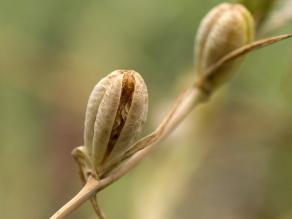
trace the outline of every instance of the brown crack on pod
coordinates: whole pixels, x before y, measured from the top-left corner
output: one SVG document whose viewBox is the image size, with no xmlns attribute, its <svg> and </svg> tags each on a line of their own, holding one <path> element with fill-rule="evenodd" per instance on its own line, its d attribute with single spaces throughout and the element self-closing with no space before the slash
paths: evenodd
<svg viewBox="0 0 292 219">
<path fill-rule="evenodd" d="M 121 96 L 119 104 L 114 122 L 110 136 L 109 141 L 107 145 L 105 154 L 101 163 L 102 164 L 104 163 L 111 153 L 118 139 L 125 124 L 132 102 L 135 86 L 135 79 L 133 75 L 132 75 L 130 71 L 125 71 L 127 72 L 124 72 L 122 83 Z"/>
<path fill-rule="evenodd" d="M 136 141 L 146 119 L 148 108 L 148 95 L 146 86 L 142 77 L 136 72 L 132 70 L 116 70 L 97 83 L 89 98 L 86 111 L 84 135 L 84 150 L 90 159 L 92 165 L 91 170 L 98 177 L 100 172 L 111 163 L 120 161 L 123 155 L 134 141 Z"/>
</svg>

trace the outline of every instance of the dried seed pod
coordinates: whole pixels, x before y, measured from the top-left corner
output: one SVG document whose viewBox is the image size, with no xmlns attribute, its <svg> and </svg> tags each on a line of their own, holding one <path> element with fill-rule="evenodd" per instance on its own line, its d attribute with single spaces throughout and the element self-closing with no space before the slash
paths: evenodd
<svg viewBox="0 0 292 219">
<path fill-rule="evenodd" d="M 200 75 L 204 75 L 210 67 L 223 57 L 232 51 L 251 42 L 254 36 L 254 21 L 252 16 L 248 10 L 243 6 L 239 4 L 223 3 L 214 8 L 205 16 L 200 25 L 197 33 L 195 47 L 195 54 L 196 70 Z M 238 59 L 237 61 L 221 66 L 208 80 L 208 86 L 212 89 L 224 82 L 234 69 L 234 68 L 238 63 Z"/>
<path fill-rule="evenodd" d="M 94 88 L 89 98 L 86 112 L 84 138 L 85 145 L 88 154 L 91 159 L 97 173 L 105 166 L 121 158 L 122 155 L 137 138 L 146 119 L 148 108 L 148 96 L 146 86 L 142 78 L 137 72 L 130 70 L 118 70 L 113 72 L 101 80 Z"/>
</svg>

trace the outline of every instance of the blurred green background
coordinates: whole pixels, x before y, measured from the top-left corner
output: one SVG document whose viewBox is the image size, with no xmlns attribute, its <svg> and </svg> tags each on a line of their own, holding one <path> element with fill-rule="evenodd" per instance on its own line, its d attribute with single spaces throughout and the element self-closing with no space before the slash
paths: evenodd
<svg viewBox="0 0 292 219">
<path fill-rule="evenodd" d="M 1 141 L 0 154 L 0 204 L 1 218 L 17 219 L 22 218 L 47 218 L 72 197 L 81 188 L 75 164 L 70 154 L 73 148 L 82 144 L 84 113 L 88 96 L 95 84 L 105 75 L 116 69 L 134 69 L 144 76 L 149 92 L 150 104 L 148 120 L 143 134 L 148 133 L 157 126 L 176 96 L 194 81 L 195 76 L 193 72 L 193 40 L 200 20 L 210 9 L 222 1 L 214 0 L 147 0 L 107 0 L 85 1 L 53 0 L 48 1 L 26 0 L 1 0 L 0 9 L 0 137 Z M 110 219 L 126 218 L 153 219 L 171 218 L 230 219 L 292 219 L 292 39 L 250 54 L 238 74 L 212 97 L 210 102 L 192 113 L 167 141 L 132 172 L 102 192 L 99 197 L 102 206 Z M 91 205 L 87 203 L 67 218 L 95 218 Z M 270 35 L 292 32 L 292 26 L 290 22 Z"/>
</svg>

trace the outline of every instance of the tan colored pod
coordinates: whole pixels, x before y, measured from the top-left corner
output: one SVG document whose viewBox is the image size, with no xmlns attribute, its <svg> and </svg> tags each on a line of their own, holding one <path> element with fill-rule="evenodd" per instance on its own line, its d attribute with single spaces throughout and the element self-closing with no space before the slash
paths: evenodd
<svg viewBox="0 0 292 219">
<path fill-rule="evenodd" d="M 198 29 L 195 45 L 195 57 L 196 71 L 200 74 L 204 74 L 209 68 L 223 57 L 232 51 L 253 41 L 255 29 L 253 17 L 250 13 L 244 6 L 240 4 L 222 3 L 209 12 L 202 21 Z M 211 87 L 214 88 L 224 82 L 234 69 L 234 68 L 238 63 L 238 61 L 221 66 L 209 81 Z"/>
<path fill-rule="evenodd" d="M 84 145 L 85 145 L 89 155 L 91 155 L 92 151 L 92 147 L 94 132 L 94 126 L 96 118 L 96 116 L 99 106 L 106 91 L 110 86 L 110 78 L 112 78 L 108 76 L 108 77 L 103 78 L 94 88 L 90 95 L 87 105 L 86 110 L 85 120 L 84 141 Z"/>
<path fill-rule="evenodd" d="M 118 160 L 137 138 L 146 119 L 148 108 L 148 95 L 146 86 L 141 76 L 136 72 L 132 70 L 117 70 L 108 75 L 97 84 L 91 94 L 88 103 L 86 113 L 84 139 L 87 152 L 91 158 L 95 168 L 95 171 L 98 172 L 105 166 L 114 161 Z"/>
</svg>

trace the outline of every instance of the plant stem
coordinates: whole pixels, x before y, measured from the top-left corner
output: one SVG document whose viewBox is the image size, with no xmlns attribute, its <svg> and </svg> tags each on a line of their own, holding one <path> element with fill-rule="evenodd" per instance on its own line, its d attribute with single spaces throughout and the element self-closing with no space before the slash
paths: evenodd
<svg viewBox="0 0 292 219">
<path fill-rule="evenodd" d="M 70 213 L 76 209 L 93 195 L 92 191 L 98 186 L 99 182 L 94 177 L 90 176 L 89 176 L 86 183 L 82 189 L 68 202 L 61 208 L 52 216 L 51 215 L 50 219 L 59 219 L 63 218 Z"/>
<path fill-rule="evenodd" d="M 267 46 L 282 40 L 292 37 L 292 34 L 286 34 L 257 41 L 233 51 L 223 57 L 206 71 L 201 78 L 200 84 L 198 84 L 185 91 L 182 95 L 177 98 L 172 108 L 155 131 L 135 143 L 131 147 L 126 153 L 119 165 L 115 164 L 105 169 L 98 177 L 102 180 L 97 180 L 93 177 L 89 177 L 85 185 L 80 192 L 52 216 L 50 219 L 59 219 L 63 218 L 77 208 L 83 203 L 89 199 L 98 192 L 117 180 L 135 167 L 149 153 L 176 128 L 191 111 L 196 106 L 201 103 L 206 101 L 212 89 L 208 88 L 208 80 L 211 76 L 217 72 L 215 71 L 223 65 L 236 59 L 256 49 Z"/>
<path fill-rule="evenodd" d="M 90 199 L 92 206 L 95 212 L 99 219 L 106 219 L 106 217 L 104 213 L 101 209 L 97 200 L 97 195 L 96 193 L 92 195 Z"/>
<path fill-rule="evenodd" d="M 50 219 L 61 219 L 76 209 L 83 203 L 92 197 L 96 193 L 103 189 L 117 180 L 131 170 L 149 153 L 176 128 L 181 121 L 187 116 L 196 105 L 204 101 L 206 96 L 201 90 L 196 87 L 192 87 L 186 91 L 178 98 L 173 106 L 159 127 L 152 133 L 144 138 L 133 145 L 134 149 L 137 145 L 137 149 L 143 142 L 144 147 L 135 152 L 117 168 L 111 172 L 105 172 L 104 178 L 98 181 L 93 177 L 89 177 L 86 183 L 80 192 L 75 196 L 66 204 L 55 213 Z M 144 145 L 146 141 L 147 145 Z"/>
</svg>

